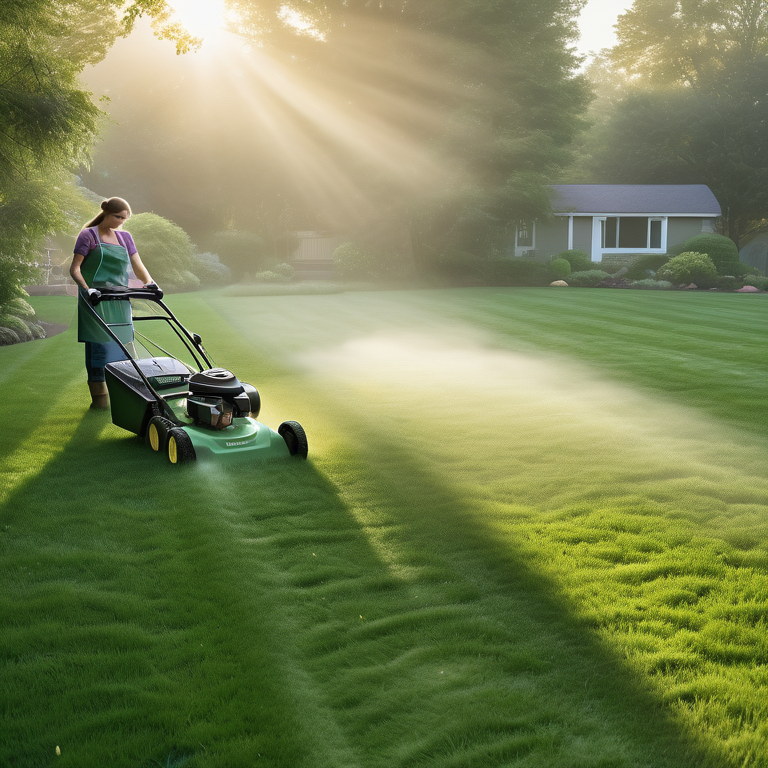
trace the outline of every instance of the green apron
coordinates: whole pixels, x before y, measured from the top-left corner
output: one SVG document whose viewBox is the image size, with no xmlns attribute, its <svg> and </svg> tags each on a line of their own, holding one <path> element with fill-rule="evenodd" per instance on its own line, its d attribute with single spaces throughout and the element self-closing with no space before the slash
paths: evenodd
<svg viewBox="0 0 768 768">
<path fill-rule="evenodd" d="M 126 248 L 120 245 L 99 242 L 98 246 L 92 249 L 81 264 L 81 273 L 88 286 L 94 288 L 123 286 L 128 287 L 130 261 Z M 102 301 L 94 309 L 124 345 L 133 341 L 133 327 L 130 301 L 126 300 Z M 92 315 L 87 306 L 87 292 L 80 287 L 78 299 L 78 342 L 91 342 L 106 343 L 114 341 Z"/>
</svg>

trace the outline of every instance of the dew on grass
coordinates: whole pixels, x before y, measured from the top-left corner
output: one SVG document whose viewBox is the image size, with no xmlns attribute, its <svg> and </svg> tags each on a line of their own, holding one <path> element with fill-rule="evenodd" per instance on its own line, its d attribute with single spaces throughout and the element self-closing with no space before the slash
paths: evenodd
<svg viewBox="0 0 768 768">
<path fill-rule="evenodd" d="M 298 365 L 324 381 L 342 407 L 366 413 L 368 427 L 443 469 L 459 492 L 482 493 L 485 500 L 514 498 L 517 502 L 552 508 L 587 500 L 592 508 L 612 508 L 632 491 L 639 505 L 659 503 L 667 513 L 721 536 L 728 531 L 750 531 L 755 542 L 766 537 L 768 485 L 763 475 L 768 456 L 765 444 L 701 412 L 651 393 L 609 380 L 588 367 L 561 356 L 527 354 L 496 348 L 478 332 L 453 326 L 449 336 L 435 332 L 376 333 L 347 340 L 335 346 L 306 351 L 295 358 Z M 638 530 L 646 524 L 628 516 L 620 525 Z"/>
</svg>

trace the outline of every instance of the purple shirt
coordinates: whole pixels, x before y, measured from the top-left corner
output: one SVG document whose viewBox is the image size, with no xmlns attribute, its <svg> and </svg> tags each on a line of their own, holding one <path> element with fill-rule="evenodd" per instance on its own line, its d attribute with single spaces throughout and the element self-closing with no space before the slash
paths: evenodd
<svg viewBox="0 0 768 768">
<path fill-rule="evenodd" d="M 98 226 L 84 229 L 78 235 L 74 248 L 74 253 L 85 257 L 95 248 L 99 246 Z M 129 257 L 137 253 L 137 249 L 130 233 L 122 230 L 115 230 L 118 241 L 127 251 Z"/>
</svg>

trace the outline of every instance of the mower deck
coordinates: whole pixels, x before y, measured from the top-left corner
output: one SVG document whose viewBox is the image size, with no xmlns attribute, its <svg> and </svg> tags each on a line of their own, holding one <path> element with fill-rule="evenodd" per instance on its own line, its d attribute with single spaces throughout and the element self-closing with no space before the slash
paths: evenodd
<svg viewBox="0 0 768 768">
<path fill-rule="evenodd" d="M 93 311 L 106 332 L 124 351 L 126 359 L 108 363 L 105 368 L 113 424 L 143 437 L 154 451 L 165 453 L 172 464 L 183 464 L 199 458 L 233 459 L 240 457 L 269 458 L 307 457 L 307 439 L 303 428 L 295 421 L 284 421 L 276 431 L 257 420 L 261 404 L 260 396 L 255 387 L 239 380 L 229 370 L 216 367 L 202 346 L 200 337 L 186 330 L 162 301 L 162 292 L 132 290 L 110 291 L 104 289 L 97 300 L 126 301 L 141 299 L 153 302 L 163 314 L 132 318 L 137 320 L 159 320 L 167 322 L 195 361 L 199 372 L 155 344 L 166 356 L 140 358 L 133 356 L 108 325 Z"/>
</svg>

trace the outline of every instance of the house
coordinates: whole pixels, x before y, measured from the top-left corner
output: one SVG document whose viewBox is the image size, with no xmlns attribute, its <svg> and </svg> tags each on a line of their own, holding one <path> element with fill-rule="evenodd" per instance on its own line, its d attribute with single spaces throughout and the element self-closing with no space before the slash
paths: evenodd
<svg viewBox="0 0 768 768">
<path fill-rule="evenodd" d="M 545 260 L 567 249 L 578 249 L 588 252 L 593 262 L 626 262 L 638 255 L 664 253 L 671 247 L 703 232 L 714 232 L 715 221 L 721 214 L 720 206 L 710 189 L 704 185 L 552 185 L 553 216 L 552 220 L 521 223 L 516 229 L 513 255 Z"/>
</svg>

